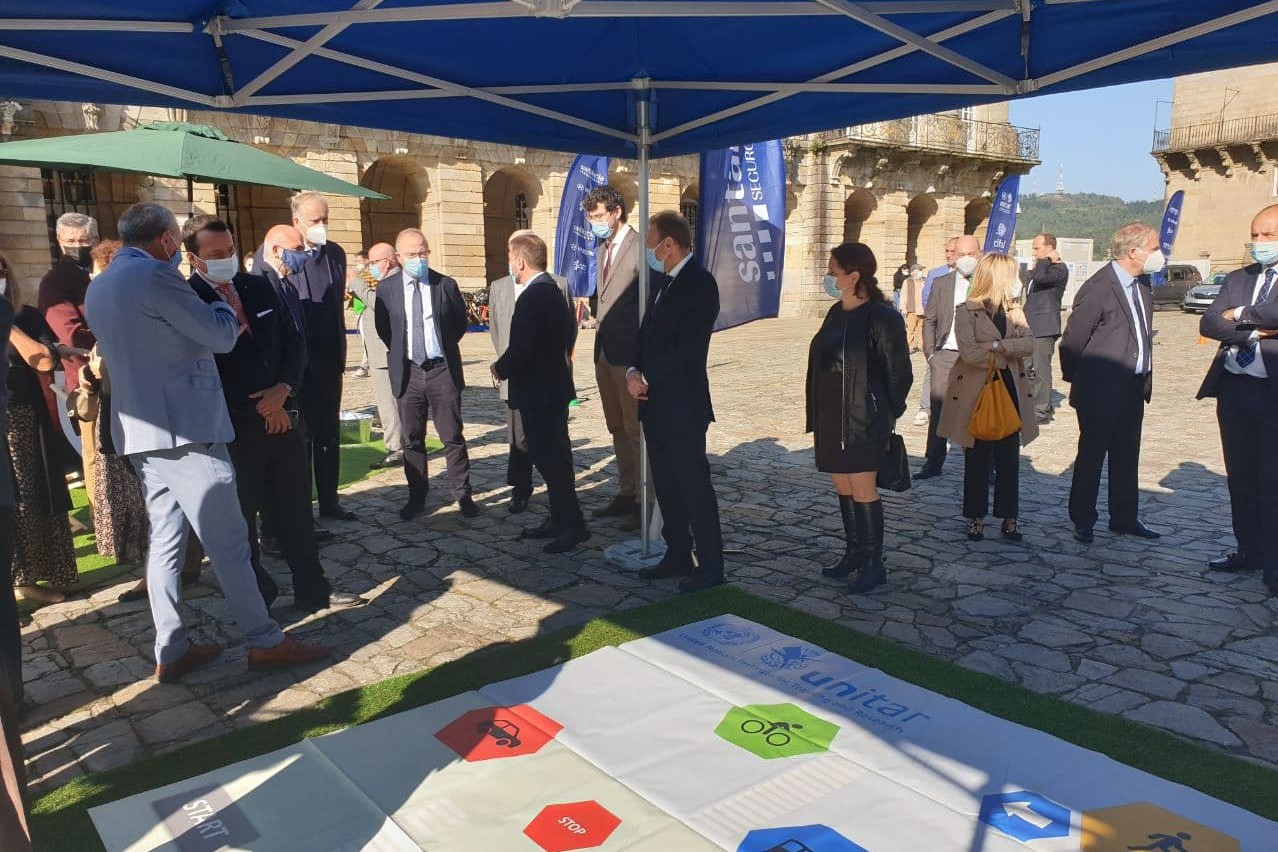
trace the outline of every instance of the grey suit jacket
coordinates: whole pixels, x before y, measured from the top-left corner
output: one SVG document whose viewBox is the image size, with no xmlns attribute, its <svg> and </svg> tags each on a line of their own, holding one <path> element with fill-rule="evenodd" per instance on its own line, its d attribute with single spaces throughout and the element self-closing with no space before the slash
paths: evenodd
<svg viewBox="0 0 1278 852">
<path fill-rule="evenodd" d="M 489 284 L 489 331 L 498 360 L 505 353 L 509 345 L 510 329 L 516 302 L 514 282 L 511 276 L 507 275 Z M 566 278 L 558 275 L 551 275 L 567 302 L 571 307 L 572 298 Z M 504 379 L 499 386 L 499 395 L 502 400 L 508 400 L 508 382 Z"/>
<path fill-rule="evenodd" d="M 362 276 L 357 275 L 351 282 L 349 290 L 366 305 L 366 309 L 360 315 L 358 321 L 369 363 L 370 369 L 386 369 L 388 365 L 388 351 L 386 346 L 377 335 L 375 324 L 376 289 L 368 284 Z"/>
<path fill-rule="evenodd" d="M 631 228 L 623 239 L 605 281 L 604 276 L 606 243 L 601 242 L 597 250 L 597 274 L 599 278 L 596 288 L 597 307 L 596 316 L 598 322 L 594 354 L 596 362 L 603 355 L 611 365 L 618 367 L 631 366 L 628 362 L 634 349 L 639 330 L 639 264 L 645 262 L 637 231 Z"/>
<path fill-rule="evenodd" d="M 1080 287 L 1074 299 L 1072 309 L 1060 342 L 1060 363 L 1063 379 L 1071 384 L 1070 403 L 1080 414 L 1108 415 L 1119 409 L 1113 405 L 1133 378 L 1141 344 L 1136 335 L 1131 307 L 1111 263 L 1107 263 Z M 1143 275 L 1136 279 L 1143 318 L 1143 332 L 1147 340 L 1152 336 L 1152 293 L 1147 277 Z M 1152 362 L 1143 382 L 1144 399 L 1149 402 L 1152 392 Z"/>
<path fill-rule="evenodd" d="M 111 374 L 111 436 L 120 455 L 173 449 L 190 444 L 227 443 L 235 439 L 214 355 L 231 352 L 239 335 L 239 322 L 233 309 L 222 301 L 206 304 L 174 267 L 135 248 L 125 247 L 93 282 L 86 299 L 86 315 L 96 334 L 99 351 Z"/>
<path fill-rule="evenodd" d="M 952 270 L 934 280 L 925 308 L 923 330 L 923 353 L 925 358 L 929 358 L 944 345 L 953 327 L 956 309 L 955 300 L 955 287 L 957 271 Z"/>
</svg>

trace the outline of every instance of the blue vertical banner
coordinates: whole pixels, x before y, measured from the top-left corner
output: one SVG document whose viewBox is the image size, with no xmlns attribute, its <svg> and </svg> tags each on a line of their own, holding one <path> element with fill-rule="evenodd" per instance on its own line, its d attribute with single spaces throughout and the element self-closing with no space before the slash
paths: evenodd
<svg viewBox="0 0 1278 852">
<path fill-rule="evenodd" d="M 1184 197 L 1184 190 L 1177 190 L 1169 199 L 1162 219 L 1159 236 L 1160 247 L 1165 257 L 1170 260 L 1174 244 L 1178 233 Z M 1166 281 L 1166 268 L 1150 276 L 1151 286 L 1160 286 Z"/>
<path fill-rule="evenodd" d="M 715 330 L 732 327 L 760 318 L 777 316 L 781 292 L 786 206 L 785 163 L 780 140 L 733 147 L 700 155 L 699 209 L 695 255 L 718 281 L 721 307 Z"/>
<path fill-rule="evenodd" d="M 1006 254 L 1012 254 L 1011 247 L 1016 223 L 1019 193 L 1019 176 L 1011 176 L 1004 179 L 999 187 L 990 215 L 984 247 L 984 251 Z"/>
<path fill-rule="evenodd" d="M 593 235 L 582 206 L 587 194 L 596 187 L 606 184 L 608 180 L 609 160 L 606 156 L 578 155 L 574 160 L 566 177 L 558 215 L 554 256 L 554 272 L 566 278 L 573 296 L 588 297 L 594 294 L 596 283 L 596 239 Z"/>
</svg>

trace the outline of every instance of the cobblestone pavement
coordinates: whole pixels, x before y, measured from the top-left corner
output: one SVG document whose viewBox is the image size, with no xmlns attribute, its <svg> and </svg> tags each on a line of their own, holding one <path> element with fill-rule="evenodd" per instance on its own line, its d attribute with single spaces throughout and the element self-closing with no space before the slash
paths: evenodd
<svg viewBox="0 0 1278 852">
<path fill-rule="evenodd" d="M 1278 606 L 1255 576 L 1208 575 L 1204 562 L 1231 548 L 1226 491 L 1212 405 L 1192 400 L 1212 350 L 1197 343 L 1195 318 L 1164 312 L 1157 317 L 1155 397 L 1147 415 L 1141 473 L 1143 518 L 1167 534 L 1153 544 L 1110 535 L 1101 521 L 1093 547 L 1075 544 L 1064 510 L 1077 428 L 1068 407 L 1024 454 L 1022 465 L 1023 544 L 967 541 L 959 510 L 962 458 L 953 453 L 944 476 L 886 498 L 890 584 L 882 593 L 856 600 L 818 580 L 818 567 L 833 560 L 842 539 L 837 507 L 827 482 L 813 468 L 810 441 L 802 433 L 804 360 L 816 320 L 765 321 L 716 335 L 710 354 L 717 421 L 709 437 L 733 581 L 754 594 L 1089 707 L 1161 727 L 1278 768 L 1278 636 L 1273 627 Z M 648 585 L 604 562 L 601 546 L 629 536 L 608 523 L 595 523 L 589 546 L 572 555 L 547 557 L 515 535 L 538 516 L 507 514 L 501 413 L 486 370 L 492 351 L 486 335 L 469 335 L 462 346 L 470 383 L 464 404 L 481 517 L 467 522 L 449 504 L 438 461 L 428 515 L 405 524 L 395 514 L 404 496 L 400 471 L 385 472 L 352 487 L 344 500 L 361 520 L 331 525 L 340 539 L 322 552 L 326 568 L 339 586 L 374 599 L 369 607 L 311 617 L 292 625 L 297 633 L 337 646 L 334 665 L 256 677 L 244 669 L 244 650 L 226 630 L 226 607 L 216 590 L 203 584 L 188 594 L 190 621 L 204 635 L 232 644 L 219 662 L 175 685 L 157 685 L 151 676 L 153 632 L 146 605 L 115 602 L 131 576 L 84 597 L 39 610 L 24 633 L 27 700 L 24 735 L 34 784 L 42 788 L 295 711 L 327 695 L 448 661 L 489 645 L 518 640 L 673 594 L 670 584 Z M 578 364 L 578 386 L 586 400 L 571 422 L 583 502 L 588 510 L 612 496 L 610 449 L 588 366 Z M 356 409 L 372 403 L 369 380 L 348 378 L 347 406 Z M 924 429 L 909 425 L 912 409 L 902 429 L 912 452 L 921 453 Z M 592 352 L 593 332 L 583 332 L 578 352 Z M 533 512 L 546 511 L 539 491 Z"/>
</svg>

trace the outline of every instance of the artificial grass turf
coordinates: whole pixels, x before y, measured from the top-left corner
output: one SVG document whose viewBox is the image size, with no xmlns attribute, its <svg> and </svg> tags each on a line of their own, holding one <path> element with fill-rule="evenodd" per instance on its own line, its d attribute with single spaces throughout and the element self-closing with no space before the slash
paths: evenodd
<svg viewBox="0 0 1278 852">
<path fill-rule="evenodd" d="M 615 645 L 719 614 L 734 613 L 851 658 L 919 686 L 962 701 L 1004 719 L 1038 729 L 1166 779 L 1188 786 L 1271 819 L 1278 819 L 1278 773 L 1179 738 L 1170 733 L 1033 692 L 904 647 L 753 596 L 729 586 L 666 600 L 516 643 L 485 648 L 443 666 L 339 694 L 290 715 L 104 773 L 75 780 L 38 798 L 32 810 L 31 826 L 36 849 L 75 852 L 102 848 L 87 813 L 89 808 L 202 773 L 312 737 L 440 700 L 487 684 L 537 671 L 608 645 Z"/>
</svg>

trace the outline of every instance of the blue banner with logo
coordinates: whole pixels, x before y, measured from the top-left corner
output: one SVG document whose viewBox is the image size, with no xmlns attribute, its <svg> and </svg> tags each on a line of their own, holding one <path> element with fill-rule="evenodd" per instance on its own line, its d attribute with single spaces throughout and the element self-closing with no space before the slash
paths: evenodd
<svg viewBox="0 0 1278 852">
<path fill-rule="evenodd" d="M 1175 240 L 1178 233 L 1184 197 L 1184 190 L 1177 190 L 1168 201 L 1162 221 L 1159 235 L 1160 247 L 1165 258 L 1170 260 Z M 1150 276 L 1151 287 L 1163 284 L 1166 279 L 1166 268 Z"/>
<path fill-rule="evenodd" d="M 721 309 L 715 330 L 726 328 L 778 314 L 782 277 L 786 204 L 785 165 L 781 141 L 769 141 L 701 154 L 699 205 L 695 253 L 699 261 L 715 276 L 719 287 Z"/>
<path fill-rule="evenodd" d="M 996 252 L 1010 255 L 1017 217 L 1019 190 L 1019 176 L 1011 176 L 1004 179 L 998 189 L 990 215 L 984 247 L 985 252 Z"/>
<path fill-rule="evenodd" d="M 582 204 L 591 190 L 608 182 L 609 158 L 600 156 L 578 155 L 574 160 L 566 177 L 560 204 L 556 235 L 553 271 L 567 279 L 572 295 L 580 297 L 593 296 L 596 284 L 596 239 L 591 232 Z"/>
</svg>

